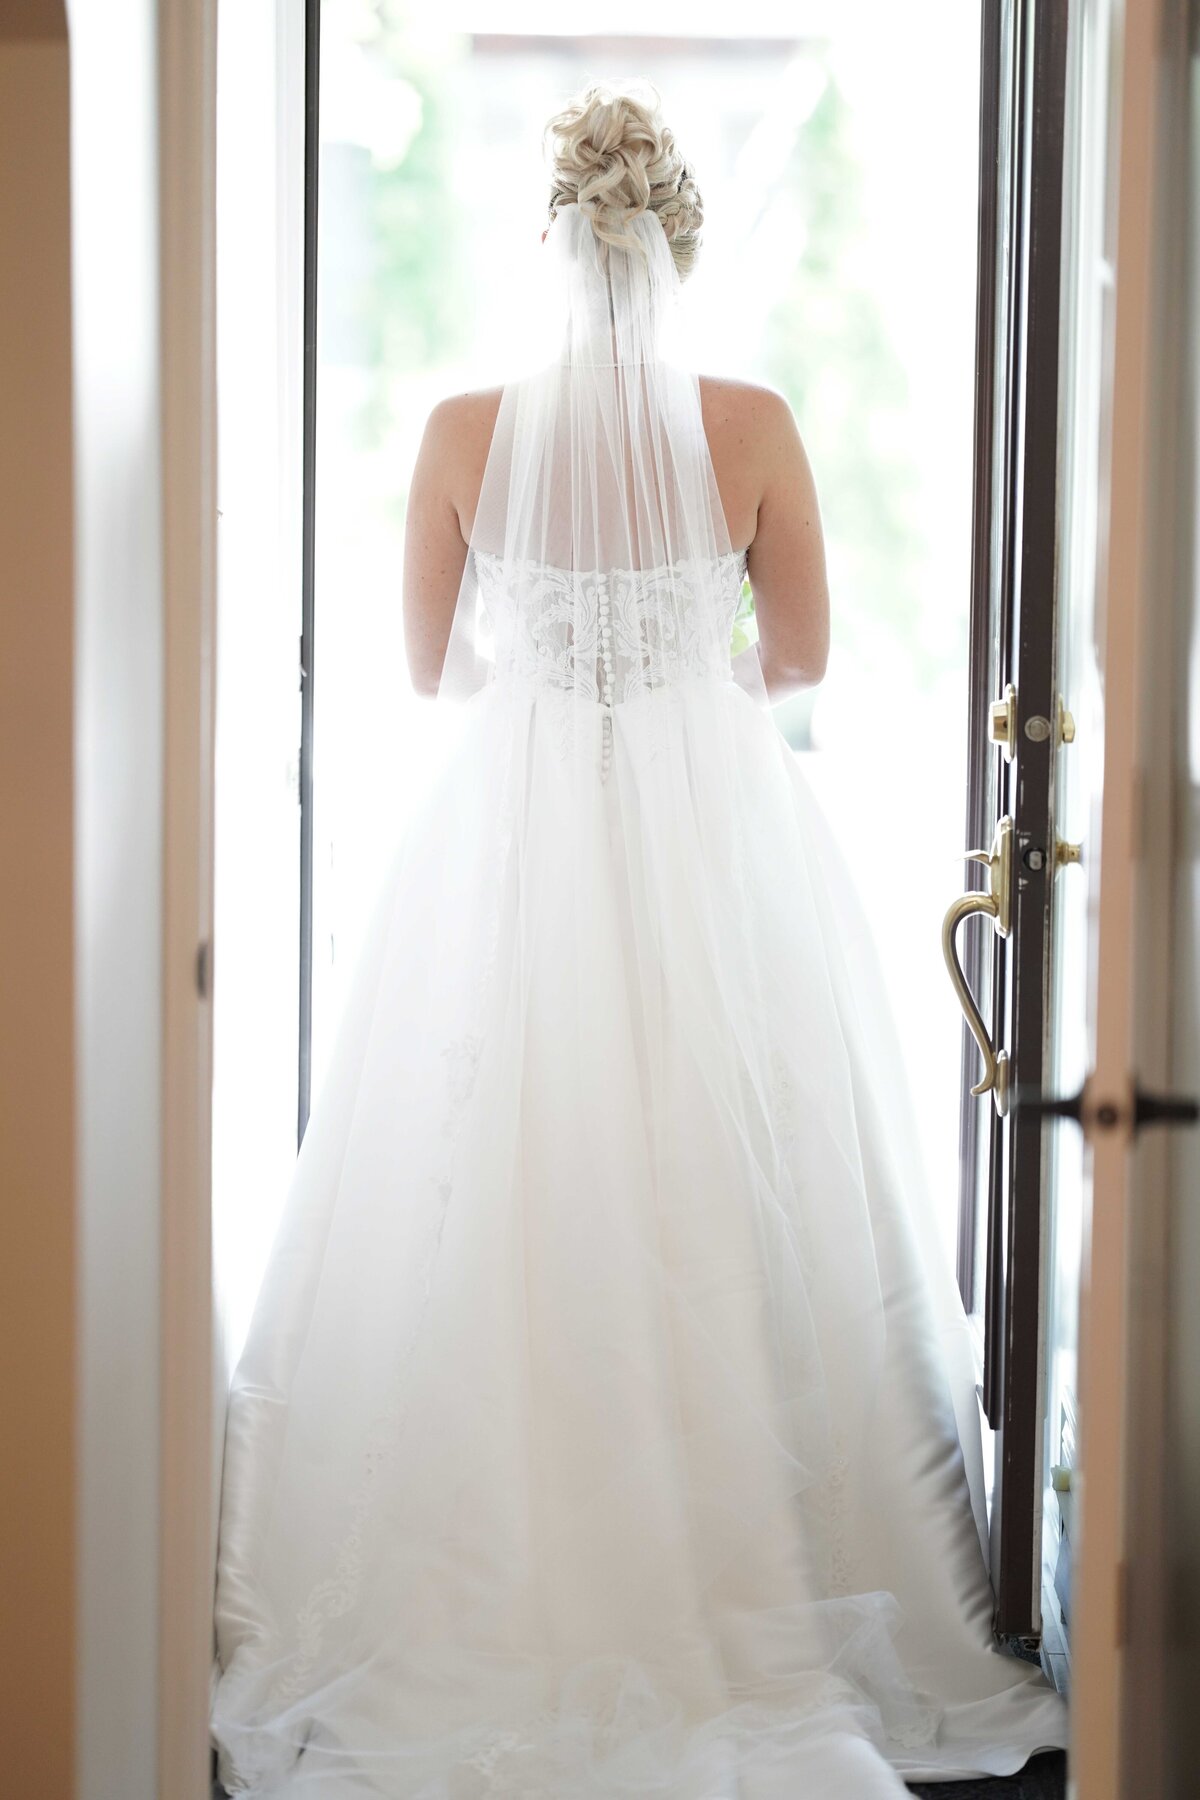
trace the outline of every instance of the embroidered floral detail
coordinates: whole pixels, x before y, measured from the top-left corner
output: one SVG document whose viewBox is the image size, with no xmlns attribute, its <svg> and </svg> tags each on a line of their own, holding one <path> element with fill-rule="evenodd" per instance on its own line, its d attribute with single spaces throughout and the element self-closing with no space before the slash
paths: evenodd
<svg viewBox="0 0 1200 1800">
<path fill-rule="evenodd" d="M 830 1591 L 833 1596 L 844 1596 L 852 1591 L 855 1571 L 848 1530 L 849 1500 L 849 1464 L 841 1441 L 835 1432 L 832 1447 L 832 1452 L 824 1479 L 824 1507 L 828 1533 L 828 1574 Z"/>
<path fill-rule="evenodd" d="M 787 1059 L 777 1044 L 772 1051 L 770 1067 L 771 1087 L 770 1097 L 772 1121 L 777 1148 L 781 1159 L 785 1160 L 790 1156 L 796 1140 L 798 1100 L 796 1085 Z"/>
<path fill-rule="evenodd" d="M 448 1065 L 448 1086 L 452 1110 L 443 1125 L 443 1131 L 448 1134 L 454 1131 L 454 1116 L 470 1097 L 476 1079 L 483 1041 L 477 1034 L 472 1034 L 444 1046 L 442 1053 Z"/>
<path fill-rule="evenodd" d="M 359 1591 L 363 1562 L 363 1536 L 380 1470 L 389 1459 L 393 1423 L 387 1414 L 380 1414 L 372 1426 L 365 1453 L 363 1479 L 350 1504 L 350 1526 L 341 1543 L 332 1574 L 316 1585 L 295 1618 L 295 1647 L 288 1672 L 276 1692 L 285 1701 L 295 1698 L 318 1657 L 327 1622 L 342 1616 L 354 1605 Z"/>
<path fill-rule="evenodd" d="M 606 687 L 614 704 L 666 685 L 703 677 L 729 678 L 733 622 L 742 596 L 746 551 L 732 552 L 708 562 L 681 561 L 651 570 L 571 571 L 529 561 L 507 562 L 502 556 L 476 550 L 474 556 L 482 615 L 486 616 L 495 647 L 495 679 L 522 681 L 596 703 Z"/>
<path fill-rule="evenodd" d="M 513 1751 L 529 1746 L 528 1741 L 516 1732 L 506 1732 L 492 1735 L 479 1750 L 465 1758 L 463 1765 L 489 1778 L 489 1792 L 496 1791 L 492 1783 L 497 1771 L 498 1764 Z"/>
<path fill-rule="evenodd" d="M 887 1727 L 886 1734 L 889 1741 L 906 1748 L 919 1748 L 933 1742 L 936 1737 L 941 1715 L 939 1709 L 932 1707 L 918 1712 L 908 1724 L 894 1723 Z"/>
</svg>

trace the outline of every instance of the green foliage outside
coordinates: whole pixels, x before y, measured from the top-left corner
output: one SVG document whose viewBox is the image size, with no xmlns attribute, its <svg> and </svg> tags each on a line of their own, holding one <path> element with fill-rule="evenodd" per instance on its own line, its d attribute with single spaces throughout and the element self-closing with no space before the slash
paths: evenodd
<svg viewBox="0 0 1200 1800">
<path fill-rule="evenodd" d="M 367 254 L 353 289 L 361 357 L 377 378 L 371 381 L 360 421 L 362 447 L 378 448 L 391 432 L 393 398 L 398 380 L 459 359 L 467 347 L 472 322 L 467 267 L 463 254 L 464 224 L 450 178 L 454 130 L 452 76 L 466 48 L 462 40 L 429 29 L 409 0 L 359 0 L 354 9 L 354 37 L 385 75 L 408 89 L 418 123 L 399 161 L 382 165 L 363 153 L 354 171 L 355 197 Z M 406 495 L 396 496 L 401 518 Z"/>
<path fill-rule="evenodd" d="M 889 339 L 873 276 L 867 286 L 855 255 L 862 240 L 861 173 L 849 144 L 850 111 L 833 75 L 800 134 L 782 181 L 803 223 L 795 269 L 768 322 L 764 354 L 765 376 L 789 399 L 812 454 L 830 559 L 845 604 L 835 608 L 835 637 L 859 657 L 874 660 L 887 649 L 878 641 L 882 633 L 908 663 L 918 650 L 924 554 L 914 521 L 918 470 L 906 438 L 906 376 Z"/>
</svg>

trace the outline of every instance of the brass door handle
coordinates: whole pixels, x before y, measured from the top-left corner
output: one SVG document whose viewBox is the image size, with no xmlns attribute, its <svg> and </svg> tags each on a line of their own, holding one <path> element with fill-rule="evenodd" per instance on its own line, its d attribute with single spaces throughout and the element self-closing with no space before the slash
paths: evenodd
<svg viewBox="0 0 1200 1800">
<path fill-rule="evenodd" d="M 1011 873 L 1012 819 L 1008 815 L 999 820 L 990 851 L 968 851 L 967 860 L 979 861 L 989 869 L 987 889 L 968 892 L 956 899 L 947 910 L 942 927 L 942 950 L 947 969 L 968 1026 L 978 1046 L 984 1064 L 980 1081 L 970 1091 L 977 1096 L 991 1092 L 1001 1117 L 1008 1111 L 1008 1058 L 1006 1050 L 996 1051 L 963 971 L 956 946 L 959 926 L 969 917 L 981 914 L 991 918 L 997 936 L 1008 937 L 1011 927 Z"/>
</svg>

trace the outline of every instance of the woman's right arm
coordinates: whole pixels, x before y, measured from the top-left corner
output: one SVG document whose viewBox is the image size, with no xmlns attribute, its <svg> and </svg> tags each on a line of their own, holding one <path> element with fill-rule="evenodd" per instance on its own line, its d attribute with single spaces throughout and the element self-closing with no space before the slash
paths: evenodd
<svg viewBox="0 0 1200 1800">
<path fill-rule="evenodd" d="M 829 646 L 829 598 L 824 540 L 814 476 L 792 410 L 782 396 L 767 388 L 753 390 L 753 429 L 749 435 L 761 475 L 756 533 L 749 547 L 748 571 L 754 598 L 761 666 L 770 700 L 775 703 L 820 682 L 826 670 Z"/>
</svg>

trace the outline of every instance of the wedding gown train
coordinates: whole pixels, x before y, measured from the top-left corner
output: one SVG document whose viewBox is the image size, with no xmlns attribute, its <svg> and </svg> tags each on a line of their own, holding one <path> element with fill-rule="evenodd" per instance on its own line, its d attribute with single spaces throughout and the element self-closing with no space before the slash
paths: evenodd
<svg viewBox="0 0 1200 1800">
<path fill-rule="evenodd" d="M 1007 1771 L 1065 1738 L 1065 1708 L 1037 1670 L 992 1648 L 978 1423 L 967 1328 L 909 1147 L 905 1062 L 836 845 L 766 707 L 757 651 L 734 648 L 746 560 L 731 547 L 705 436 L 697 380 L 659 353 L 680 286 L 659 220 L 637 214 L 613 246 L 585 204 L 560 204 L 545 246 L 562 305 L 559 355 L 502 391 L 440 690 L 461 703 L 459 743 L 405 837 L 383 891 L 303 1146 L 229 1402 L 216 1597 L 218 1673 L 211 1724 L 226 1787 L 259 1800 L 867 1800 L 904 1792 L 902 1778 Z"/>
<path fill-rule="evenodd" d="M 363 955 L 229 1401 L 217 1614 L 221 1668 L 212 1721 L 227 1786 L 257 1796 L 667 1795 L 673 1800 L 895 1794 L 904 1778 L 1012 1771 L 1036 1748 L 1065 1742 L 1064 1706 L 1036 1670 L 991 1648 L 972 1366 L 958 1296 L 903 1179 L 903 1109 L 879 1110 L 902 1062 L 844 868 L 794 759 L 768 717 L 730 681 L 700 676 L 615 707 L 607 756 L 595 707 L 491 686 L 469 703 L 458 749 L 399 852 Z M 585 786 L 561 751 L 565 727 L 594 732 L 594 778 Z M 740 562 L 724 574 L 730 609 L 741 585 Z"/>
</svg>

